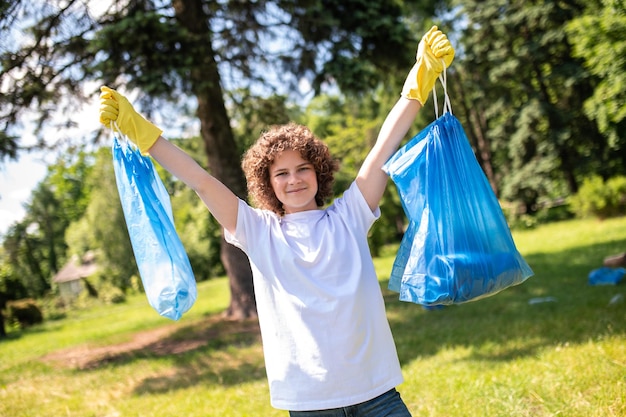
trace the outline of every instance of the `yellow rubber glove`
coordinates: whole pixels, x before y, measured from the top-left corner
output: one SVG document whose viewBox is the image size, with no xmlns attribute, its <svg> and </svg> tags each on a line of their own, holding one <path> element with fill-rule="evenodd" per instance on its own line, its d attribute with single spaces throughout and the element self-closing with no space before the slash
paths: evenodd
<svg viewBox="0 0 626 417">
<path fill-rule="evenodd" d="M 128 100 L 123 95 L 112 89 L 106 86 L 102 86 L 100 97 L 100 112 L 99 120 L 105 127 L 110 127 L 112 121 L 116 122 L 121 132 L 137 145 L 142 154 L 147 154 L 149 150 L 163 132 L 163 131 L 148 121 L 136 111 Z"/>
<path fill-rule="evenodd" d="M 443 70 L 443 62 L 448 69 L 454 58 L 455 51 L 445 34 L 438 30 L 437 26 L 433 26 L 422 38 L 418 46 L 416 57 L 416 63 L 408 75 L 402 90 L 402 96 L 409 99 L 418 100 L 422 105 L 427 101 L 429 94 L 433 88 L 437 78 Z"/>
</svg>

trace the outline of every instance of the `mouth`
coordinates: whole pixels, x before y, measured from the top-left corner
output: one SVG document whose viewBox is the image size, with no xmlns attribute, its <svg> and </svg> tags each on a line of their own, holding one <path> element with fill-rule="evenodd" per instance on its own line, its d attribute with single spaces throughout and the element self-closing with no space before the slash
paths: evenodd
<svg viewBox="0 0 626 417">
<path fill-rule="evenodd" d="M 288 194 L 298 193 L 302 191 L 306 190 L 306 188 L 299 188 L 295 189 L 287 191 Z"/>
</svg>

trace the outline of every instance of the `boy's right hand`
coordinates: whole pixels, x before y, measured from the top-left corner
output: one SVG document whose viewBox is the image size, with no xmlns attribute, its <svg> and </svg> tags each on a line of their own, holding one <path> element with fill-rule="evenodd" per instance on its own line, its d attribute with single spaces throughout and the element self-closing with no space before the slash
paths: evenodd
<svg viewBox="0 0 626 417">
<path fill-rule="evenodd" d="M 112 89 L 106 86 L 101 86 L 100 102 L 99 119 L 102 124 L 107 127 L 111 127 L 111 122 L 116 122 L 119 130 L 138 146 L 141 153 L 145 155 L 163 133 L 163 131 L 148 121 L 136 111 L 127 99 L 123 95 Z"/>
<path fill-rule="evenodd" d="M 427 101 L 429 94 L 433 88 L 437 78 L 443 70 L 443 62 L 448 69 L 454 58 L 455 51 L 450 42 L 445 34 L 438 30 L 437 26 L 433 26 L 422 38 L 419 44 L 416 57 L 416 62 L 409 74 L 403 87 L 402 96 L 406 98 L 418 100 L 422 105 Z"/>
</svg>

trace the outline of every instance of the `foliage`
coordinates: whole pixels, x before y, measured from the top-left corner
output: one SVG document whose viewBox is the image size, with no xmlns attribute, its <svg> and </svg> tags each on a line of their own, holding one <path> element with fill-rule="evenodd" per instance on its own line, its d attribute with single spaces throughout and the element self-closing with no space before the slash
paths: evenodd
<svg viewBox="0 0 626 417">
<path fill-rule="evenodd" d="M 20 147 L 18 135 L 13 135 L 22 117 L 33 109 L 40 114 L 37 124 L 40 129 L 56 115 L 64 115 L 63 127 L 77 124 L 76 111 L 94 92 L 93 87 L 82 89 L 86 81 L 126 86 L 128 90 L 138 89 L 145 93 L 139 102 L 164 105 L 160 98 L 186 105 L 178 94 L 194 96 L 210 85 L 211 78 L 205 78 L 205 86 L 195 84 L 198 68 L 208 69 L 216 66 L 228 85 L 246 87 L 258 85 L 293 93 L 304 76 L 317 88 L 328 82 L 357 91 L 378 83 L 379 76 L 411 63 L 413 48 L 405 49 L 405 45 L 416 42 L 416 35 L 410 32 L 406 16 L 410 13 L 429 13 L 435 10 L 436 1 L 405 2 L 290 0 L 266 0 L 251 2 L 221 2 L 213 0 L 171 2 L 151 1 L 127 1 L 95 7 L 95 0 L 85 2 L 53 0 L 44 3 L 20 1 L 6 3 L 0 21 L 0 30 L 6 40 L 0 47 L 0 79 L 12 79 L 12 86 L 0 100 L 3 110 L 0 114 L 3 134 L 0 149 L 3 155 L 14 157 Z M 59 99 L 73 96 L 76 100 Z"/>
<path fill-rule="evenodd" d="M 607 136 L 609 150 L 615 151 L 617 156 L 622 156 L 612 160 L 611 164 L 626 166 L 626 105 L 626 58 L 626 7 L 623 1 L 615 0 L 602 0 L 602 6 L 599 10 L 591 7 L 585 14 L 570 21 L 566 27 L 567 32 L 572 41 L 574 56 L 584 59 L 586 68 L 597 80 L 593 93 L 584 103 L 585 113 L 597 123 L 600 130 Z"/>
<path fill-rule="evenodd" d="M 93 166 L 89 174 L 84 180 L 91 189 L 90 198 L 85 210 L 84 215 L 69 227 L 66 234 L 69 247 L 68 253 L 81 256 L 89 250 L 98 251 L 98 264 L 105 272 L 106 280 L 123 291 L 130 287 L 130 278 L 137 270 L 119 198 L 111 156 L 110 147 L 102 147 L 95 153 Z"/>
<path fill-rule="evenodd" d="M 8 312 L 7 318 L 9 322 L 14 322 L 19 324 L 21 328 L 24 328 L 38 324 L 43 323 L 43 315 L 35 300 L 31 299 L 22 299 L 18 300 L 14 300 L 7 302 L 6 308 Z"/>
<path fill-rule="evenodd" d="M 50 279 L 63 265 L 66 259 L 67 244 L 64 238 L 65 231 L 69 224 L 77 220 L 83 215 L 91 188 L 83 182 L 90 170 L 90 162 L 86 153 L 80 152 L 69 152 L 58 158 L 57 162 L 49 166 L 47 176 L 35 188 L 26 207 L 26 218 L 10 227 L 3 241 L 4 254 L 1 261 L 11 263 L 11 282 L 21 282 L 30 297 L 40 297 L 52 288 Z"/>
<path fill-rule="evenodd" d="M 272 125 L 283 124 L 293 120 L 297 120 L 301 119 L 301 111 L 299 107 L 289 102 L 287 96 L 274 94 L 267 97 L 256 95 L 250 89 L 242 88 L 229 93 L 229 111 L 234 124 L 233 129 L 240 155 L 242 154 L 250 147 L 267 127 Z"/>
<path fill-rule="evenodd" d="M 98 289 L 98 299 L 107 304 L 117 304 L 122 303 L 126 301 L 126 297 L 120 288 L 113 286 L 110 282 L 102 282 Z"/>
<path fill-rule="evenodd" d="M 46 123 L 55 129 L 57 144 L 67 143 L 66 132 L 78 123 L 76 116 L 85 102 L 85 94 L 81 82 L 86 78 L 85 62 L 92 58 L 88 55 L 76 58 L 74 53 L 78 51 L 86 52 L 86 41 L 85 34 L 93 20 L 88 9 L 79 9 L 74 6 L 78 2 L 37 1 L 33 2 L 24 0 L 10 1 L 3 0 L 0 4 L 0 10 L 5 11 L 0 16 L 0 30 L 2 34 L 0 46 L 0 78 L 3 82 L 3 92 L 0 96 L 0 123 L 3 133 L 0 137 L 0 156 L 15 158 L 22 150 L 34 147 L 44 148 L 47 141 L 43 128 Z M 21 142 L 21 131 L 24 127 L 37 134 L 39 140 L 34 145 Z M 66 115 L 60 119 L 52 120 L 55 115 Z M 65 73 L 71 73 L 72 77 L 61 77 Z M 73 97 L 73 100 L 64 100 L 60 97 Z"/>
<path fill-rule="evenodd" d="M 27 289 L 15 273 L 14 266 L 3 258 L 0 264 L 0 311 L 4 308 L 7 301 L 21 299 L 27 297 Z"/>
<path fill-rule="evenodd" d="M 403 18 L 405 11 L 401 1 L 387 2 L 365 1 L 360 0 L 328 1 L 310 0 L 301 2 L 283 1 L 278 2 L 292 17 L 291 26 L 302 34 L 305 47 L 300 63 L 301 67 L 292 72 L 300 74 L 307 64 L 313 69 L 317 67 L 315 61 L 321 58 L 311 47 L 323 39 L 332 41 L 324 51 L 329 58 L 324 61 L 312 82 L 314 90 L 319 93 L 323 84 L 329 82 L 336 83 L 343 92 L 360 94 L 364 91 L 371 91 L 379 84 L 381 73 L 396 72 L 398 63 L 409 65 L 412 61 L 413 51 L 405 47 L 412 39 Z"/>
<path fill-rule="evenodd" d="M 594 175 L 584 180 L 578 192 L 570 198 L 570 205 L 572 210 L 580 217 L 585 217 L 592 216 L 597 218 L 604 219 L 611 217 L 626 215 L 626 176 L 619 176 L 613 177 L 605 181 L 599 175 Z"/>
<path fill-rule="evenodd" d="M 44 321 L 52 321 L 59 320 L 63 319 L 67 317 L 67 309 L 65 304 L 63 300 L 55 295 L 48 295 L 48 296 L 38 299 L 38 305 L 42 311 L 43 315 Z"/>
<path fill-rule="evenodd" d="M 595 80 L 587 72 L 582 61 L 572 55 L 572 42 L 565 30 L 568 23 L 586 12 L 596 13 L 595 2 L 545 0 L 534 2 L 492 0 L 458 2 L 458 22 L 467 22 L 461 26 L 460 55 L 453 68 L 459 68 L 461 110 L 478 156 L 487 155 L 491 162 L 486 171 L 498 182 L 496 191 L 501 199 L 523 202 L 526 213 L 533 214 L 539 206 L 539 201 L 548 198 L 561 184 L 565 184 L 567 194 L 575 193 L 582 178 L 605 167 L 619 155 L 607 149 L 607 140 L 596 125 L 583 111 L 583 104 L 593 92 Z M 610 39 L 600 39 L 599 49 L 610 45 Z M 611 165 L 615 171 L 624 169 Z"/>
</svg>

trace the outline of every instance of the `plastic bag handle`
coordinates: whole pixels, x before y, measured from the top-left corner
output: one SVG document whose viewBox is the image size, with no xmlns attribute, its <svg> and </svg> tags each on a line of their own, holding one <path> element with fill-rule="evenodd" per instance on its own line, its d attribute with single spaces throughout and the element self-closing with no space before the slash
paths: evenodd
<svg viewBox="0 0 626 417">
<path fill-rule="evenodd" d="M 131 142 L 126 135 L 121 131 L 116 121 L 111 120 L 110 123 L 110 128 L 114 136 L 117 134 L 118 140 L 121 141 L 125 142 L 129 144 L 132 144 L 132 140 Z"/>
<path fill-rule="evenodd" d="M 124 136 L 120 130 L 118 125 L 117 125 L 116 121 L 112 120 L 110 122 L 110 128 L 113 134 L 114 135 L 118 134 L 118 137 L 119 135 L 121 140 Z"/>
<path fill-rule="evenodd" d="M 452 113 L 451 105 L 449 96 L 447 92 L 447 70 L 445 62 L 442 58 L 441 60 L 443 67 L 443 71 L 438 77 L 443 86 L 444 91 L 444 95 L 443 114 L 447 112 Z M 433 97 L 436 120 L 439 116 L 438 103 L 437 99 L 436 88 L 437 87 L 433 86 Z"/>
</svg>

